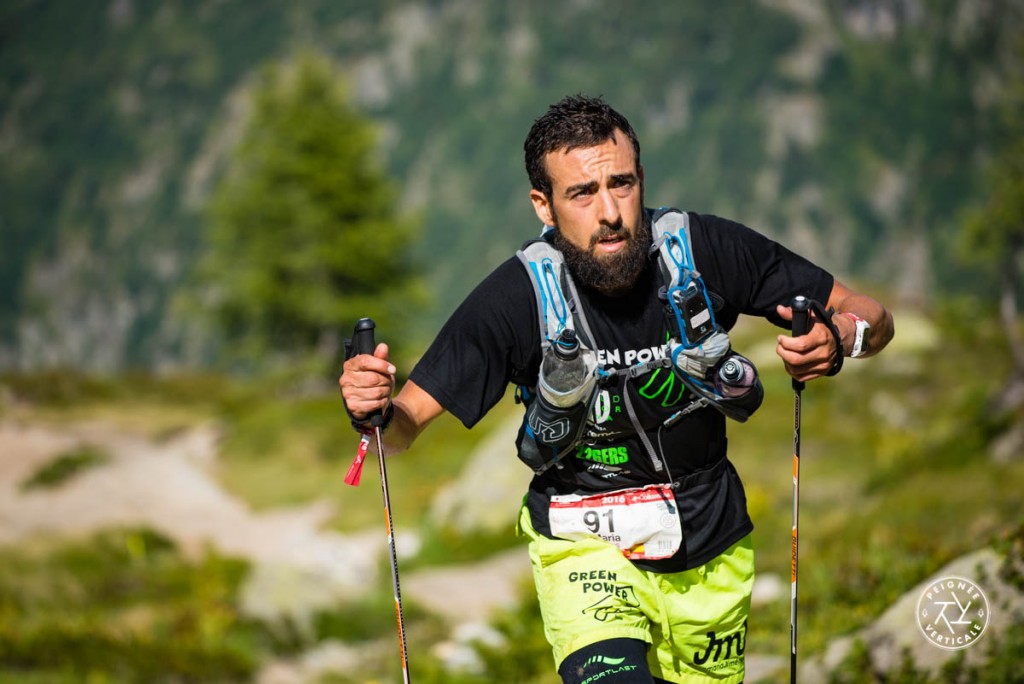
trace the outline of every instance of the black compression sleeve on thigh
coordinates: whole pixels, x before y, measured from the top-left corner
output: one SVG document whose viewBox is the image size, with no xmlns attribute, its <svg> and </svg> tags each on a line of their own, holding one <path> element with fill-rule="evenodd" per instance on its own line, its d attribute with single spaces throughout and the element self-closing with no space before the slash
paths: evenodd
<svg viewBox="0 0 1024 684">
<path fill-rule="evenodd" d="M 564 684 L 586 684 L 590 682 L 605 684 L 655 684 L 646 661 L 647 644 L 641 640 L 620 638 L 598 642 L 578 650 L 566 657 L 559 668 L 559 673 Z"/>
</svg>

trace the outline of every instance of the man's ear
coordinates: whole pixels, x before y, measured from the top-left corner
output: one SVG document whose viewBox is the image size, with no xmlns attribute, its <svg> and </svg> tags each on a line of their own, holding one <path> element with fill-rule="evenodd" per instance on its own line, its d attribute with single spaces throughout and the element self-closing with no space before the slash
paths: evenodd
<svg viewBox="0 0 1024 684">
<path fill-rule="evenodd" d="M 549 199 L 542 191 L 535 189 L 531 189 L 530 194 L 530 198 L 535 212 L 539 220 L 546 226 L 555 226 L 554 213 Z"/>
</svg>

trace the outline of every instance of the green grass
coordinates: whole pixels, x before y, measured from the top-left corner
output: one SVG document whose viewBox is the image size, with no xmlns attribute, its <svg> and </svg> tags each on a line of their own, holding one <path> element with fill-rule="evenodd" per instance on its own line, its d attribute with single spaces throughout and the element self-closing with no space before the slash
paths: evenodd
<svg viewBox="0 0 1024 684">
<path fill-rule="evenodd" d="M 146 530 L 115 530 L 75 543 L 38 542 L 23 549 L 0 551 L 0 661 L 4 675 L 16 679 L 33 674 L 40 681 L 71 681 L 86 674 L 98 681 L 140 682 L 174 679 L 185 681 L 231 681 L 251 676 L 258 663 L 257 653 L 274 645 L 268 633 L 241 617 L 235 608 L 236 590 L 246 571 L 246 564 L 210 555 L 191 561 L 182 558 L 169 540 Z"/>
<path fill-rule="evenodd" d="M 109 461 L 109 456 L 103 452 L 91 446 L 85 446 L 56 457 L 41 467 L 22 483 L 20 487 L 24 492 L 36 489 L 49 489 L 57 487 L 86 470 L 100 466 Z"/>
<path fill-rule="evenodd" d="M 383 508 L 376 451 L 367 454 L 360 486 L 354 487 L 344 484 L 345 475 L 355 455 L 360 437 L 350 427 L 339 397 L 335 395 L 292 400 L 254 402 L 226 417 L 227 432 L 218 473 L 223 485 L 258 509 L 286 505 L 297 505 L 318 497 L 332 502 L 337 512 L 332 525 L 342 531 L 355 531 L 383 525 Z M 431 500 L 439 488 L 456 478 L 476 444 L 507 415 L 509 401 L 470 431 L 449 414 L 442 415 L 428 429 L 409 453 L 388 457 L 387 470 L 395 527 L 420 527 L 427 519 Z"/>
<path fill-rule="evenodd" d="M 114 377 L 86 376 L 71 369 L 33 374 L 13 373 L 0 374 L 0 398 L 5 392 L 14 401 L 0 401 L 0 417 L 60 427 L 79 421 L 100 421 L 116 429 L 154 439 L 160 439 L 234 411 L 266 390 L 256 383 L 234 382 L 223 376 L 211 374 L 183 374 L 171 377 L 159 377 L 142 374 L 130 374 Z"/>
</svg>

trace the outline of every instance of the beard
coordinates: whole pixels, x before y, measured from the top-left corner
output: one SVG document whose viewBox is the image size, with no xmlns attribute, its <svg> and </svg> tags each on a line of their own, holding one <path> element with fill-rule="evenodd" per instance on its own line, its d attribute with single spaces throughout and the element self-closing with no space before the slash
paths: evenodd
<svg viewBox="0 0 1024 684">
<path fill-rule="evenodd" d="M 553 244 L 564 256 L 566 265 L 575 282 L 606 295 L 618 296 L 629 292 L 650 262 L 649 253 L 652 242 L 652 234 L 646 211 L 642 211 L 639 223 L 632 233 L 627 232 L 621 220 L 614 226 L 603 226 L 592 236 L 587 249 L 578 248 L 563 237 L 557 226 L 553 236 Z M 623 249 L 616 253 L 598 257 L 595 248 L 598 242 L 609 237 L 620 237 L 626 241 Z"/>
</svg>

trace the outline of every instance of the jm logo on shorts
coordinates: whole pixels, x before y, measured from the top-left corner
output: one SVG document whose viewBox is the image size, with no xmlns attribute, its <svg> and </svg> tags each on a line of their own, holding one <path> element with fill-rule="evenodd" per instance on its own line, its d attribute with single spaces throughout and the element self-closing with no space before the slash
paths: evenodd
<svg viewBox="0 0 1024 684">
<path fill-rule="evenodd" d="M 989 606 L 987 598 L 979 586 L 971 580 L 959 577 L 945 577 L 929 584 L 919 599 L 917 613 L 918 624 L 923 634 L 932 645 L 948 650 L 960 650 L 971 645 L 981 637 L 989 621 Z"/>
<path fill-rule="evenodd" d="M 725 659 L 726 661 L 743 656 L 745 652 L 745 644 L 747 628 L 747 624 L 745 621 L 741 629 L 729 634 L 719 637 L 717 632 L 711 631 L 707 633 L 708 640 L 705 652 L 695 652 L 693 656 L 693 663 L 698 666 L 703 666 L 709 662 L 716 664 Z"/>
</svg>

